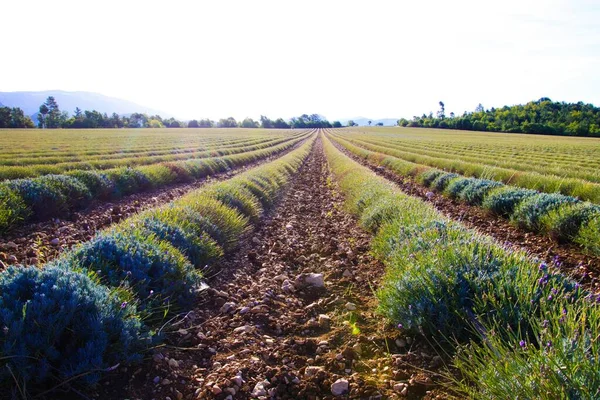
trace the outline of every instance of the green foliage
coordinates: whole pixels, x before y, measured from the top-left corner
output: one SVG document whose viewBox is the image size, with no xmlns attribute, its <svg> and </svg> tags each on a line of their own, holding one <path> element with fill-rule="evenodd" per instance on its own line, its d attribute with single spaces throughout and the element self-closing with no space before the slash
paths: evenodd
<svg viewBox="0 0 600 400">
<path fill-rule="evenodd" d="M 539 231 L 544 228 L 542 218 L 555 209 L 565 204 L 572 204 L 577 202 L 577 199 L 559 194 L 538 193 L 537 195 L 525 198 L 515 209 L 511 217 L 511 222 L 522 228 L 534 231 Z"/>
<path fill-rule="evenodd" d="M 460 176 L 459 175 L 455 173 L 444 173 L 439 175 L 433 180 L 429 186 L 430 187 L 435 190 L 441 192 L 443 192 L 451 181 L 456 178 Z"/>
<path fill-rule="evenodd" d="M 434 169 L 430 169 L 426 171 L 425 171 L 417 176 L 417 182 L 427 187 L 430 187 L 433 181 L 434 181 L 440 176 L 445 173 L 443 172 L 445 171 Z"/>
<path fill-rule="evenodd" d="M 469 178 L 459 177 L 451 180 L 448 184 L 444 192 L 448 196 L 455 199 L 459 198 L 462 191 L 469 185 L 474 182 L 474 178 Z"/>
<path fill-rule="evenodd" d="M 0 332 L 0 353 L 4 367 L 0 372 L 0 383 L 18 384 L 22 388 L 30 390 L 38 385 L 47 384 L 57 384 L 71 378 L 79 377 L 74 383 L 96 384 L 101 372 L 122 363 L 139 360 L 142 341 L 140 321 L 136 317 L 135 305 L 126 305 L 107 288 L 97 284 L 86 275 L 59 267 L 48 266 L 42 269 L 34 267 L 10 267 L 0 275 L 0 324 L 3 328 Z"/>
<path fill-rule="evenodd" d="M 326 142 L 325 149 L 330 168 L 352 210 L 375 231 L 372 253 L 386 264 L 387 271 L 378 295 L 380 302 L 379 311 L 401 330 L 428 336 L 430 343 L 443 346 L 450 355 L 455 354 L 455 366 L 465 379 L 455 383 L 458 390 L 475 398 L 596 398 L 599 392 L 598 355 L 599 315 L 597 297 L 584 291 L 563 275 L 549 272 L 546 264 L 530 257 L 525 252 L 506 249 L 488 237 L 480 235 L 455 222 L 448 222 L 428 204 L 414 199 L 410 202 L 397 195 L 388 183 L 352 161 Z M 522 203 L 534 199 L 540 208 L 550 208 L 558 198 L 558 204 L 564 204 L 565 196 L 551 195 L 551 199 L 536 194 Z M 352 206 L 365 186 L 379 195 L 362 208 Z M 396 194 L 396 201 L 389 201 Z"/>
<path fill-rule="evenodd" d="M 520 202 L 524 199 L 538 194 L 538 192 L 532 190 L 524 189 L 508 186 L 502 186 L 504 187 L 499 187 L 492 190 L 486 195 L 482 203 L 483 208 L 502 216 L 507 217 L 511 215 Z"/>
<path fill-rule="evenodd" d="M 597 216 L 582 224 L 578 233 L 574 240 L 578 244 L 583 247 L 586 252 L 596 255 L 600 255 L 600 217 Z"/>
<path fill-rule="evenodd" d="M 159 239 L 156 235 L 149 235 L 146 230 L 127 228 L 121 226 L 97 236 L 89 242 L 78 247 L 65 257 L 66 265 L 75 270 L 97 274 L 103 284 L 115 288 L 125 288 L 133 292 L 140 309 L 154 319 L 160 319 L 164 314 L 164 308 L 177 310 L 189 308 L 194 300 L 201 276 L 189 263 L 182 253 L 167 242 Z"/>
<path fill-rule="evenodd" d="M 23 199 L 16 190 L 12 189 L 4 183 L 0 183 L 0 232 L 2 232 L 21 221 L 25 220 L 30 216 L 31 210 L 28 208 Z"/>
<path fill-rule="evenodd" d="M 541 218 L 540 224 L 543 226 L 543 230 L 547 232 L 556 239 L 565 242 L 569 242 L 574 240 L 583 224 L 595 217 L 600 217 L 600 207 L 589 203 L 565 203 L 553 209 Z"/>
<path fill-rule="evenodd" d="M 398 125 L 402 126 L 440 128 L 483 131 L 557 135 L 582 136 L 600 136 L 600 108 L 580 102 L 576 103 L 554 102 L 547 98 L 542 98 L 524 105 L 506 106 L 485 111 L 481 105 L 473 113 L 465 113 L 461 116 L 446 118 L 442 110 L 442 114 L 438 113 L 438 117 L 429 116 L 415 117 L 410 121 L 404 119 L 398 120 Z"/>
<path fill-rule="evenodd" d="M 459 195 L 460 200 L 465 202 L 471 205 L 479 205 L 482 203 L 483 199 L 487 193 L 496 188 L 504 186 L 502 183 L 495 181 L 480 179 L 472 179 L 462 190 Z"/>
</svg>

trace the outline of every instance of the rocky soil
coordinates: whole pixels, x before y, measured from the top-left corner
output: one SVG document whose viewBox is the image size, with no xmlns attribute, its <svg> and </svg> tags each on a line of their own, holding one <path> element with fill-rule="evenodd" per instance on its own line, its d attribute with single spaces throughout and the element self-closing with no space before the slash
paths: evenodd
<svg viewBox="0 0 600 400">
<path fill-rule="evenodd" d="M 375 313 L 376 303 L 374 292 L 382 278 L 383 266 L 369 255 L 370 235 L 358 227 L 356 220 L 344 211 L 341 196 L 330 181 L 321 144 L 318 140 L 309 158 L 277 206 L 237 252 L 221 264 L 221 270 L 209 279 L 210 289 L 195 310 L 165 325 L 166 344 L 150 352 L 140 367 L 119 369 L 107 377 L 94 397 L 105 399 L 321 399 L 344 398 L 358 399 L 445 398 L 438 372 L 445 360 L 417 339 L 403 336 Z"/>
<path fill-rule="evenodd" d="M 356 161 L 369 168 L 379 175 L 395 183 L 406 193 L 432 203 L 434 207 L 448 217 L 461 222 L 466 226 L 491 236 L 510 247 L 522 248 L 559 269 L 564 273 L 571 276 L 596 292 L 600 291 L 600 257 L 583 254 L 580 248 L 573 244 L 560 243 L 547 236 L 524 231 L 510 224 L 507 219 L 489 213 L 480 207 L 468 205 L 433 192 L 428 188 L 377 165 L 356 156 L 336 143 L 331 142 L 339 149 Z"/>
</svg>

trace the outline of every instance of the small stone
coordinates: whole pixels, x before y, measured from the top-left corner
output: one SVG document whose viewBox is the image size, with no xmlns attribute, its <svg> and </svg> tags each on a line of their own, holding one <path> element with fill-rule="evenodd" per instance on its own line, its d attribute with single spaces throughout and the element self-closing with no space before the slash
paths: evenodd
<svg viewBox="0 0 600 400">
<path fill-rule="evenodd" d="M 253 327 L 249 325 L 245 325 L 234 329 L 233 332 L 236 333 L 240 333 L 251 332 Z"/>
<path fill-rule="evenodd" d="M 219 386 L 215 385 L 212 388 L 212 392 L 214 395 L 218 395 L 222 393 L 222 389 Z"/>
<path fill-rule="evenodd" d="M 240 375 L 233 377 L 231 380 L 236 386 L 241 387 L 243 385 L 244 381 Z"/>
<path fill-rule="evenodd" d="M 323 370 L 323 368 L 322 367 L 314 366 L 309 366 L 305 368 L 305 376 L 313 376 L 317 374 L 319 372 Z"/>
<path fill-rule="evenodd" d="M 243 315 L 249 312 L 250 311 L 250 307 L 245 307 L 247 306 L 243 307 L 242 307 L 239 312 L 240 315 Z"/>
<path fill-rule="evenodd" d="M 158 384 L 160 382 L 160 378 L 159 376 L 155 376 L 153 380 L 153 383 Z"/>
<path fill-rule="evenodd" d="M 348 269 L 345 269 L 342 275 L 344 277 L 348 278 L 353 276 L 352 272 Z"/>
<path fill-rule="evenodd" d="M 361 343 L 356 343 L 352 348 L 355 353 L 360 355 L 362 352 L 363 351 Z"/>
<path fill-rule="evenodd" d="M 161 385 L 165 386 L 171 384 L 171 381 L 168 379 L 166 378 L 161 381 Z"/>
<path fill-rule="evenodd" d="M 435 194 L 433 192 L 429 191 L 425 193 L 425 195 L 428 200 L 430 200 L 434 198 Z"/>
<path fill-rule="evenodd" d="M 347 380 L 343 379 L 338 379 L 338 380 L 334 382 L 331 386 L 331 393 L 335 396 L 340 396 L 349 392 L 349 383 Z"/>
<path fill-rule="evenodd" d="M 54 246 L 58 246 L 60 244 L 60 240 L 57 238 L 55 238 L 50 241 L 50 245 Z"/>
<path fill-rule="evenodd" d="M 401 392 L 405 387 L 405 384 L 401 383 L 397 383 L 393 385 L 393 390 L 397 392 Z"/>
<path fill-rule="evenodd" d="M 324 286 L 324 281 L 323 274 L 315 273 L 310 273 L 306 274 L 302 274 L 297 277 L 295 282 L 295 286 L 301 289 L 306 287 L 323 288 Z"/>
<path fill-rule="evenodd" d="M 289 280 L 286 279 L 282 284 L 281 288 L 283 292 L 290 293 L 294 291 L 294 288 L 292 284 Z"/>
<path fill-rule="evenodd" d="M 325 329 L 329 328 L 331 323 L 331 319 L 328 315 L 324 314 L 320 314 L 318 317 L 318 324 L 321 328 Z"/>
<path fill-rule="evenodd" d="M 11 242 L 6 243 L 5 246 L 8 249 L 12 250 L 16 250 L 18 247 L 19 246 L 15 243 L 11 241 Z"/>
<path fill-rule="evenodd" d="M 155 363 L 161 362 L 164 358 L 164 357 L 161 353 L 157 353 L 153 355 L 153 359 Z"/>
<path fill-rule="evenodd" d="M 9 255 L 8 258 L 8 262 L 10 263 L 14 263 L 18 262 L 18 260 L 16 256 L 14 255 Z"/>
<path fill-rule="evenodd" d="M 171 358 L 170 360 L 169 358 L 168 365 L 172 368 L 178 368 L 179 366 L 179 364 L 177 360 Z"/>
<path fill-rule="evenodd" d="M 178 390 L 176 389 L 175 391 L 177 400 L 182 400 L 183 398 L 183 393 L 182 393 Z"/>
<path fill-rule="evenodd" d="M 355 311 L 357 308 L 355 304 L 351 302 L 349 302 L 345 304 L 345 308 L 350 311 Z"/>
<path fill-rule="evenodd" d="M 402 338 L 397 338 L 395 342 L 398 347 L 403 348 L 407 346 L 407 342 L 406 340 Z"/>
<path fill-rule="evenodd" d="M 256 397 L 261 396 L 266 396 L 267 394 L 267 392 L 264 387 L 264 382 L 260 382 L 256 384 L 252 392 L 252 396 Z"/>
<path fill-rule="evenodd" d="M 293 228 L 293 226 L 291 224 L 287 224 L 285 228 L 288 230 L 294 229 Z"/>
<path fill-rule="evenodd" d="M 228 313 L 235 308 L 235 303 L 231 302 L 228 302 L 224 304 L 223 305 L 220 309 L 220 312 L 223 313 Z"/>
</svg>

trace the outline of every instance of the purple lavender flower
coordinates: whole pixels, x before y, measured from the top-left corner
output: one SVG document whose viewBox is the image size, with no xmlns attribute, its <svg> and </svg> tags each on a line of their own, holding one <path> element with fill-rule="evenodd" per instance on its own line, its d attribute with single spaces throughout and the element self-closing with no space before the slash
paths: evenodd
<svg viewBox="0 0 600 400">
<path fill-rule="evenodd" d="M 522 339 L 519 343 L 519 345 L 521 348 L 525 348 L 526 346 L 526 342 L 523 340 Z"/>
<path fill-rule="evenodd" d="M 128 303 L 129 302 L 126 301 L 122 302 L 122 303 L 120 307 L 122 308 L 120 309 L 122 309 L 126 308 L 128 304 Z"/>
<path fill-rule="evenodd" d="M 547 264 L 545 262 L 541 262 L 539 265 L 539 270 L 541 271 L 545 271 L 547 268 Z"/>
<path fill-rule="evenodd" d="M 400 322 L 397 326 L 398 329 L 403 329 L 403 326 Z"/>
</svg>

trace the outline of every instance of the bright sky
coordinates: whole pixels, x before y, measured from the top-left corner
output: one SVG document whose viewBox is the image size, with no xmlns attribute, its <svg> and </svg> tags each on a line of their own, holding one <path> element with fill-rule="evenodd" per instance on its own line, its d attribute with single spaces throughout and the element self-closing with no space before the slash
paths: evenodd
<svg viewBox="0 0 600 400">
<path fill-rule="evenodd" d="M 161 1 L 105 0 L 101 1 L 21 0 L 3 2 L 1 23 L 3 60 L 0 64 L 0 91 L 43 90 L 53 89 L 91 91 L 125 99 L 169 112 L 180 118 L 265 116 L 286 118 L 304 113 L 319 113 L 332 119 L 361 116 L 372 118 L 407 117 L 437 110 L 439 100 L 445 101 L 447 113 L 474 109 L 480 101 L 485 107 L 522 103 L 543 97 L 561 101 L 583 101 L 600 105 L 600 6 L 599 0 L 465 0 L 391 1 L 281 0 Z"/>
</svg>

